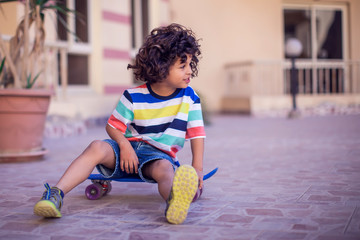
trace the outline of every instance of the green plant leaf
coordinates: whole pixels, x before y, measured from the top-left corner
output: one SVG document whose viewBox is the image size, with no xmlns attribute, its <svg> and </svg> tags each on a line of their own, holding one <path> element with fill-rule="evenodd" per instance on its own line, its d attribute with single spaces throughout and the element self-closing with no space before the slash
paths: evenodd
<svg viewBox="0 0 360 240">
<path fill-rule="evenodd" d="M 72 35 L 73 35 L 76 40 L 80 40 L 79 39 L 76 34 L 75 32 L 71 31 L 71 30 L 68 26 L 67 22 L 60 16 L 58 16 L 58 19 L 59 21 L 63 26 L 66 30 L 68 32 Z"/>
<path fill-rule="evenodd" d="M 30 88 L 31 72 L 27 78 L 27 83 L 26 88 Z"/>
<path fill-rule="evenodd" d="M 44 22 L 45 18 L 45 14 L 44 13 L 40 13 L 40 17 L 42 22 Z"/>
<path fill-rule="evenodd" d="M 40 72 L 33 78 L 35 79 L 31 80 L 31 72 L 27 78 L 27 83 L 26 88 L 28 89 L 32 88 L 40 74 L 42 73 Z"/>
<path fill-rule="evenodd" d="M 2 73 L 5 62 L 6 57 L 4 57 L 0 65 L 0 75 Z"/>
<path fill-rule="evenodd" d="M 40 5 L 40 6 L 46 3 L 48 1 L 42 0 L 36 0 L 36 3 L 35 1 L 36 5 Z"/>
<path fill-rule="evenodd" d="M 0 3 L 5 3 L 17 1 L 19 0 L 0 0 Z"/>
</svg>

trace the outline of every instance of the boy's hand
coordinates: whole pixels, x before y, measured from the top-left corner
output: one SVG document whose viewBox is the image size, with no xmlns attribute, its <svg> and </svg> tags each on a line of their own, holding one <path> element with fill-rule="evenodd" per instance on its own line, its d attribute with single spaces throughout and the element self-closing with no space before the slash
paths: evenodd
<svg viewBox="0 0 360 240">
<path fill-rule="evenodd" d="M 138 158 L 130 144 L 122 143 L 121 147 L 120 148 L 120 167 L 122 171 L 124 171 L 129 174 L 136 173 L 138 173 L 138 165 L 139 163 Z"/>
<path fill-rule="evenodd" d="M 198 176 L 199 182 L 199 189 L 202 189 L 203 187 L 203 171 L 201 170 L 199 170 L 195 168 L 196 171 Z"/>
<path fill-rule="evenodd" d="M 113 128 L 109 125 L 106 125 L 106 130 L 111 139 L 115 140 L 118 144 L 120 148 L 120 167 L 122 171 L 124 171 L 129 174 L 130 173 L 138 173 L 138 164 L 139 164 L 137 155 L 136 154 L 129 141 L 124 137 L 123 133 L 118 130 Z"/>
</svg>

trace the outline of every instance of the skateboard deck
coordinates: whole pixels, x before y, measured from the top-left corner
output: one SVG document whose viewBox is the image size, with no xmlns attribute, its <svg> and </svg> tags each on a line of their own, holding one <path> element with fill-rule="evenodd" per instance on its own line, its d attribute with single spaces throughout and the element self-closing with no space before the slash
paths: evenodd
<svg viewBox="0 0 360 240">
<path fill-rule="evenodd" d="M 145 182 L 137 175 L 133 174 L 118 178 L 114 177 L 106 178 L 104 177 L 100 174 L 92 174 L 87 178 L 92 181 L 92 184 L 88 185 L 86 189 L 85 188 L 85 193 L 86 197 L 90 200 L 94 200 L 99 199 L 103 196 L 104 196 L 110 192 L 112 188 L 111 181 L 124 182 Z M 216 168 L 211 171 L 203 176 L 203 180 L 206 180 L 210 178 L 217 172 L 218 168 Z M 201 196 L 203 189 L 199 189 L 194 197 L 194 201 L 195 201 Z"/>
</svg>

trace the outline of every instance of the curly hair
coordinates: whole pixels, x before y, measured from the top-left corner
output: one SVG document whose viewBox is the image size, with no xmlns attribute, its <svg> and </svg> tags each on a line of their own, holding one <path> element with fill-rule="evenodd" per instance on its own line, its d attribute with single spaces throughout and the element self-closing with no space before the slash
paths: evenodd
<svg viewBox="0 0 360 240">
<path fill-rule="evenodd" d="M 155 28 L 145 40 L 142 46 L 136 56 L 134 64 L 128 64 L 127 69 L 131 68 L 133 70 L 135 78 L 142 81 L 150 83 L 150 84 L 162 81 L 168 76 L 170 66 L 174 64 L 179 57 L 182 64 L 187 61 L 187 54 L 192 56 L 190 64 L 192 72 L 191 78 L 197 76 L 198 72 L 198 67 L 199 57 L 201 54 L 199 40 L 195 38 L 195 36 L 192 30 L 188 29 L 181 25 L 173 23 L 170 26 Z"/>
</svg>

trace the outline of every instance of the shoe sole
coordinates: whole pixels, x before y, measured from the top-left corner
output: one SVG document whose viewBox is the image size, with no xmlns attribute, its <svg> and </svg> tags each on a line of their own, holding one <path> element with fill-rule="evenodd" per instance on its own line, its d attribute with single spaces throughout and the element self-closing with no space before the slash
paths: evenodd
<svg viewBox="0 0 360 240">
<path fill-rule="evenodd" d="M 39 201 L 34 207 L 34 214 L 40 216 L 48 218 L 58 218 L 62 217 L 62 216 L 60 212 L 56 207 L 55 204 L 50 201 L 46 200 L 41 200 L 43 201 Z"/>
<path fill-rule="evenodd" d="M 194 168 L 188 165 L 181 165 L 177 170 L 174 177 L 172 189 L 172 199 L 170 200 L 168 208 L 166 212 L 166 218 L 169 223 L 176 224 L 180 224 L 184 222 L 187 216 L 190 205 L 197 191 L 198 187 L 198 177 L 196 172 Z"/>
</svg>

